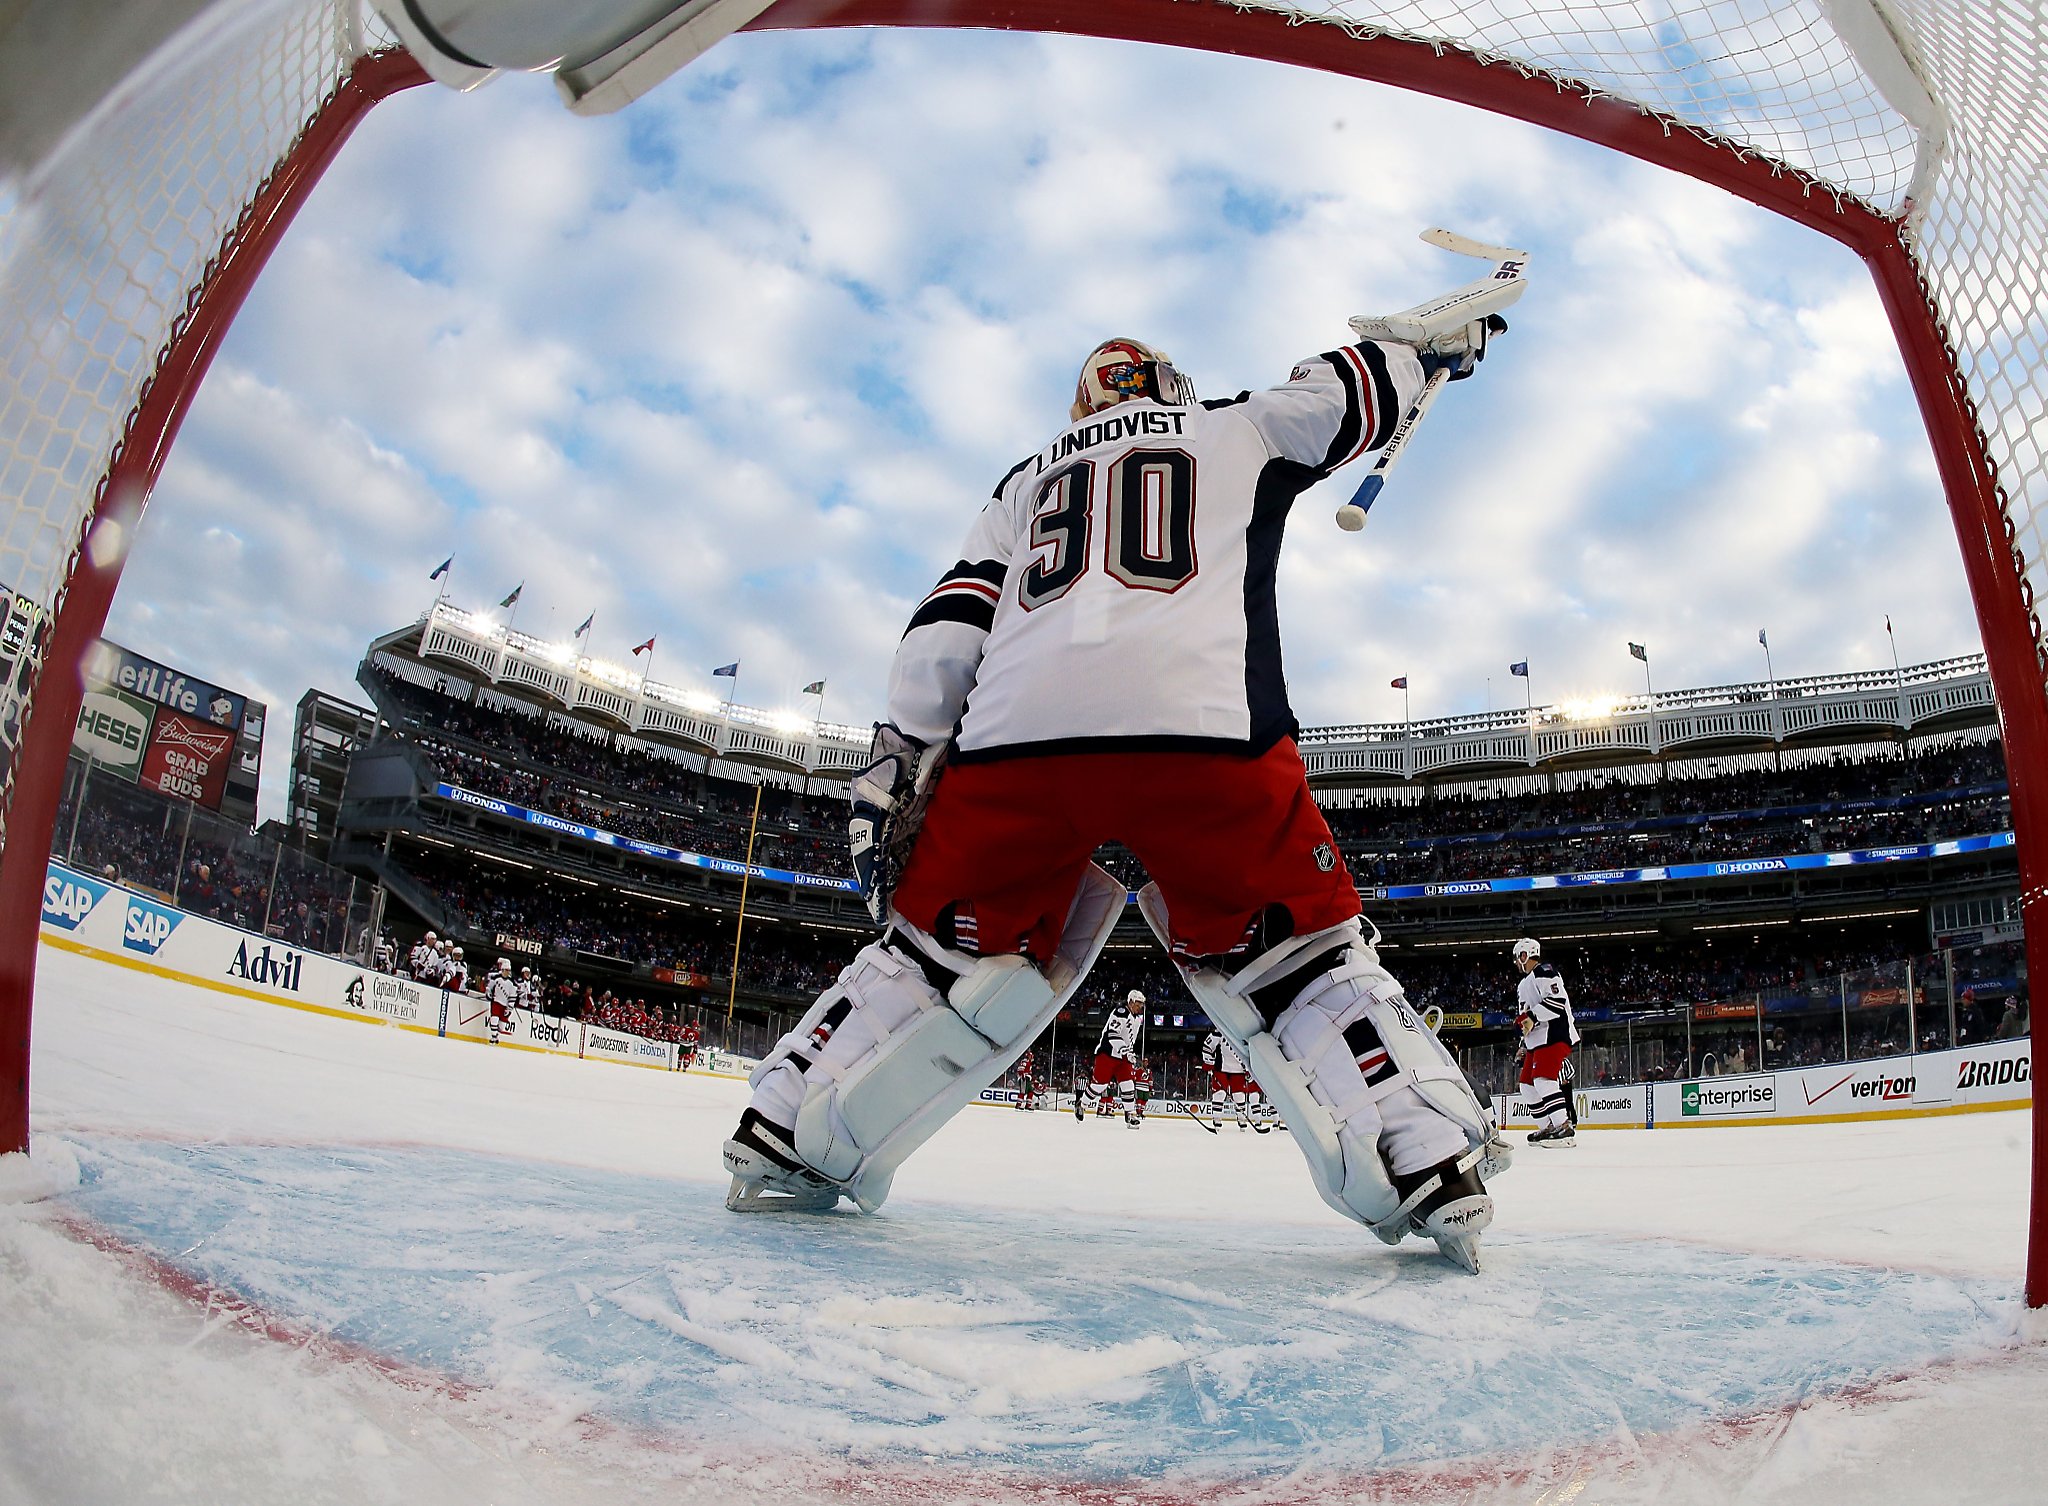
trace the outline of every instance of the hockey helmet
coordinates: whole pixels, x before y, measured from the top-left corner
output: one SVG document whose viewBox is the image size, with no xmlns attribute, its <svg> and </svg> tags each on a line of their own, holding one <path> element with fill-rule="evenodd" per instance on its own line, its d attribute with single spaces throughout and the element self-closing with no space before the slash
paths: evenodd
<svg viewBox="0 0 2048 1506">
<path fill-rule="evenodd" d="M 497 962 L 496 970 L 502 973 L 509 975 L 511 971 L 511 964 L 508 958 L 500 957 Z"/>
<path fill-rule="evenodd" d="M 423 941 L 427 943 L 434 943 L 438 939 L 436 934 L 430 930 L 424 933 Z"/>
<path fill-rule="evenodd" d="M 1125 1006 L 1133 1012 L 1143 1007 L 1147 1001 L 1145 995 L 1139 990 L 1133 989 L 1126 995 Z"/>
<path fill-rule="evenodd" d="M 1164 353 L 1135 340 L 1117 338 L 1101 342 L 1084 360 L 1069 417 L 1075 421 L 1128 400 L 1150 398 L 1169 405 L 1186 405 L 1196 401 L 1193 386 Z"/>
<path fill-rule="evenodd" d="M 1512 954 L 1515 961 L 1519 963 L 1540 957 L 1542 948 L 1537 940 L 1524 937 L 1513 942 Z"/>
</svg>

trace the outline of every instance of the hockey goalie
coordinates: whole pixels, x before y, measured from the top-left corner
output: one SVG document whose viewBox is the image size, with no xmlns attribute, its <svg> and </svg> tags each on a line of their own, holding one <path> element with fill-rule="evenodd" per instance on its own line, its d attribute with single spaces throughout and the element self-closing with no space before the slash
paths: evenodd
<svg viewBox="0 0 2048 1506">
<path fill-rule="evenodd" d="M 1494 1207 L 1483 1183 L 1509 1156 L 1457 1067 L 1381 965 L 1353 883 L 1308 789 L 1282 669 L 1275 596 L 1278 553 L 1290 506 L 1304 490 L 1385 441 L 1437 368 L 1470 376 L 1489 330 L 1475 327 L 1467 343 L 1366 340 L 1302 360 L 1280 387 L 1202 402 L 1164 353 L 1131 339 L 1106 340 L 1085 358 L 1067 425 L 1002 478 L 952 566 L 913 613 L 896 655 L 870 765 L 853 781 L 852 856 L 880 933 L 754 1071 L 751 1102 L 725 1149 L 733 1208 L 880 1206 L 903 1160 L 1012 1064 L 1080 987 L 1127 903 L 1126 888 L 1090 860 L 1101 843 L 1120 840 L 1148 871 L 1140 908 L 1195 996 L 1284 1116 L 1324 1200 L 1390 1244 L 1417 1234 L 1472 1271 Z"/>
</svg>

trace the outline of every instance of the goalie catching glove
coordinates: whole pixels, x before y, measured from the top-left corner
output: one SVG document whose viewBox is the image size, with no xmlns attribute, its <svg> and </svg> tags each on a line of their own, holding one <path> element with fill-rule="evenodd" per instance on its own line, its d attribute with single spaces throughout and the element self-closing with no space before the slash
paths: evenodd
<svg viewBox="0 0 2048 1506">
<path fill-rule="evenodd" d="M 891 723 L 878 723 L 875 729 L 870 764 L 851 780 L 852 805 L 849 820 L 849 846 L 854 875 L 869 913 L 878 925 L 888 922 L 891 898 L 928 804 L 950 742 L 927 744 L 909 736 Z"/>
</svg>

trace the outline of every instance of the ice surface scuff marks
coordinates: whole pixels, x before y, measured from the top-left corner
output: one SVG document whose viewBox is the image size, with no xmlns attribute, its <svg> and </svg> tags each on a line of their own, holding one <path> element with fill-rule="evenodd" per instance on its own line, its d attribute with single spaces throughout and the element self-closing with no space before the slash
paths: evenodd
<svg viewBox="0 0 2048 1506">
<path fill-rule="evenodd" d="M 1776 1407 L 2001 1343 L 2018 1319 L 2010 1292 L 1995 1283 L 1705 1250 L 1673 1241 L 1501 1237 L 1483 1279 L 1462 1278 L 1419 1246 L 1391 1251 L 1341 1228 L 1180 1225 L 906 1204 L 875 1218 L 728 1215 L 714 1187 L 436 1150 L 185 1145 L 78 1136 L 65 1144 L 80 1173 L 64 1202 L 185 1270 L 335 1337 L 565 1415 L 585 1413 L 696 1445 L 743 1450 L 783 1447 L 862 1460 L 969 1459 L 1069 1477 L 1202 1481 L 1369 1469 L 1628 1437 Z"/>
</svg>

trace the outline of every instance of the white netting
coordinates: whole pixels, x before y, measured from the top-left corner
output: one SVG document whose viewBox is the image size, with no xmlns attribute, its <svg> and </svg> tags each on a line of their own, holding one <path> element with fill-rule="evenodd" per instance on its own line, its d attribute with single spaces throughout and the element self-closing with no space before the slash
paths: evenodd
<svg viewBox="0 0 2048 1506">
<path fill-rule="evenodd" d="M 13 618 L 15 642 L 0 644 L 0 845 L 4 845 L 30 661 L 65 592 L 98 488 L 166 347 L 246 207 L 347 71 L 358 46 L 353 7 L 316 0 L 258 0 L 215 9 L 94 110 L 26 181 L 0 182 L 0 593 L 0 625 Z"/>
<path fill-rule="evenodd" d="M 1279 12 L 1297 21 L 1335 25 L 1357 36 L 1388 35 L 1435 44 L 1637 105 L 1683 129 L 1787 167 L 1888 217 L 1908 218 L 1912 256 L 1938 316 L 1998 485 L 2017 553 L 2038 663 L 2048 672 L 2048 646 L 2034 602 L 2048 596 L 2048 281 L 2048 8 L 2021 0 L 1726 0 L 1687 4 L 1629 0 L 1422 0 L 1390 5 L 1344 0 L 1299 5 L 1277 0 L 1225 0 L 1239 9 Z M 1859 18 L 1890 36 L 1939 117 L 1934 147 L 1881 93 L 1833 24 Z"/>
<path fill-rule="evenodd" d="M 1918 210 L 1912 241 L 2006 501 L 2028 596 L 2048 594 L 2048 326 L 2041 260 L 2048 237 L 2048 24 L 2037 5 L 1998 0 L 1425 0 L 1385 5 L 1361 0 L 1195 0 L 1466 51 L 1481 61 L 1637 105 L 1672 125 L 1763 159 L 1887 216 Z M 0 583 L 44 609 L 57 605 L 101 476 L 165 344 L 244 205 L 343 75 L 356 50 L 354 0 L 228 0 L 80 130 L 25 194 L 0 201 Z M 1942 153 L 1874 85 L 1864 66 L 1888 31 L 1947 126 Z M 11 780 L 19 713 L 0 681 L 0 780 Z M 1863 61 L 1835 28 L 1861 26 Z M 4 842 L 7 787 L 0 783 L 0 842 Z"/>
</svg>

